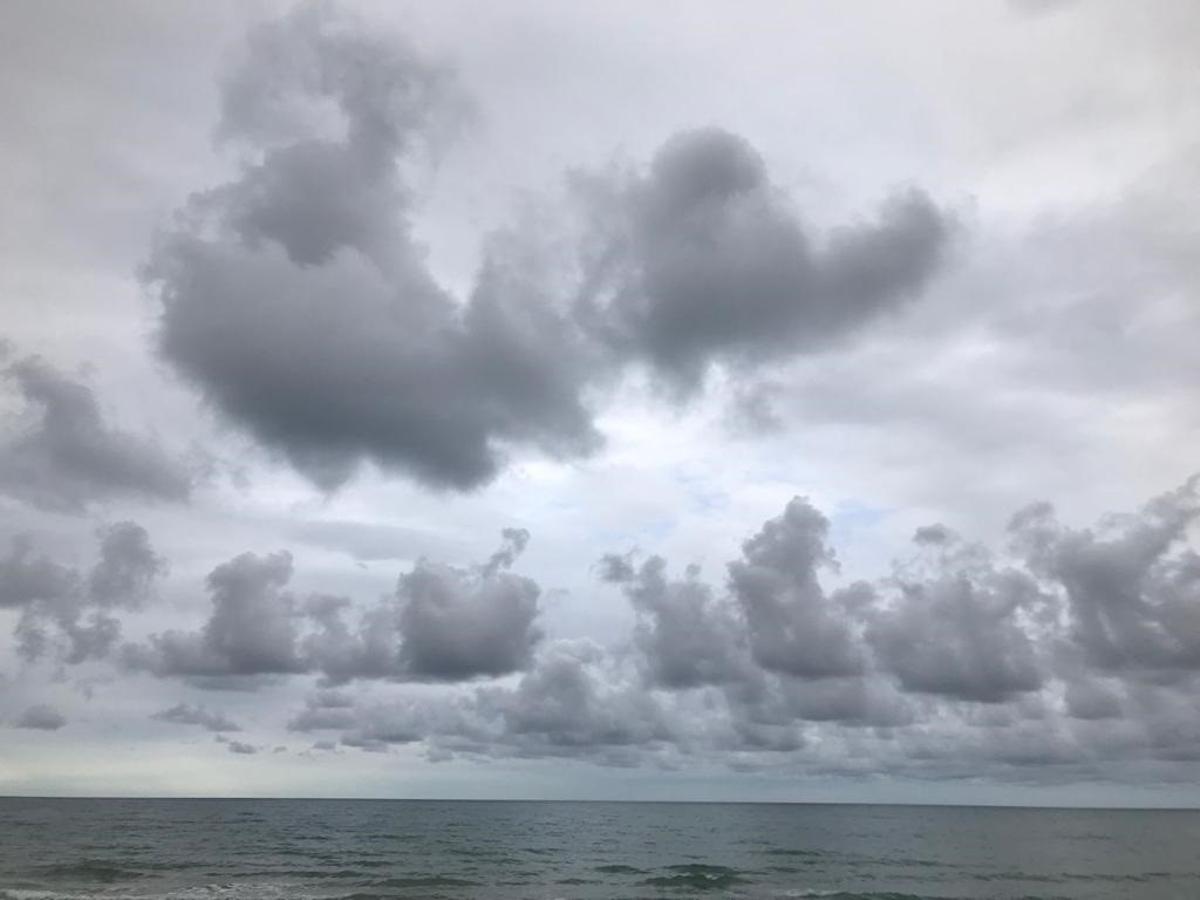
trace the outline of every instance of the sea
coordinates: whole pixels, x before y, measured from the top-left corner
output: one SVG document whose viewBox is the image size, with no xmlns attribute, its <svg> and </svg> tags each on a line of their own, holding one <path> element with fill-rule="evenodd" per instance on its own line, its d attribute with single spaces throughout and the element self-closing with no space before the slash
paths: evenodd
<svg viewBox="0 0 1200 900">
<path fill-rule="evenodd" d="M 924 898 L 1175 898 L 1200 899 L 1200 812 L 844 805 L 481 801 L 44 799 L 0 798 L 0 899 L 17 900 L 60 898 L 177 898 L 181 900 L 372 900 L 378 898 L 630 898 L 713 897 L 860 900 L 920 900 Z"/>
</svg>

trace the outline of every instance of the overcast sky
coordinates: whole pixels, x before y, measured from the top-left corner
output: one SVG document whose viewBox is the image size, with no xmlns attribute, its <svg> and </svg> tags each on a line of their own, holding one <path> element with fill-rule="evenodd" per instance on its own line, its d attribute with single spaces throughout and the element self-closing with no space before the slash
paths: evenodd
<svg viewBox="0 0 1200 900">
<path fill-rule="evenodd" d="M 186 3 L 16 0 L 0 13 L 0 793 L 741 799 L 1128 804 L 1200 804 L 1200 256 L 1200 7 L 1190 0 L 849 3 Z"/>
</svg>

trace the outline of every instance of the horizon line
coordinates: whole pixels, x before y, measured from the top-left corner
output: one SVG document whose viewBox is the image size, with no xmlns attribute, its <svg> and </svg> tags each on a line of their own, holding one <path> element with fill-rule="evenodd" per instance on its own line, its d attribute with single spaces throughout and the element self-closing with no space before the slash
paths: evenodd
<svg viewBox="0 0 1200 900">
<path fill-rule="evenodd" d="M 130 795 L 0 794 L 0 801 L 27 800 L 74 801 L 78 800 L 111 801 L 192 801 L 237 802 L 259 801 L 274 802 L 364 802 L 427 803 L 592 803 L 639 805 L 682 805 L 845 806 L 916 808 L 1042 810 L 1051 811 L 1095 811 L 1200 812 L 1200 806 L 1078 805 L 1011 803 L 901 802 L 877 801 L 652 799 L 550 798 L 513 797 L 505 798 L 373 797 L 349 796 L 273 796 L 151 795 Z"/>
</svg>

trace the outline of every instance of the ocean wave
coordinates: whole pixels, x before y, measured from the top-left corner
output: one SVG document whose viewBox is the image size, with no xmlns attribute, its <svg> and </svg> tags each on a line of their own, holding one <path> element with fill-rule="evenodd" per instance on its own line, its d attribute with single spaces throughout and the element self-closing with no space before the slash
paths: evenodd
<svg viewBox="0 0 1200 900">
<path fill-rule="evenodd" d="M 729 888 L 744 882 L 743 872 L 725 866 L 696 863 L 665 866 L 663 870 L 669 874 L 648 877 L 640 882 L 642 886 L 696 890 L 713 890 Z"/>
<path fill-rule="evenodd" d="M 31 870 L 40 878 L 55 881 L 72 881 L 90 883 L 112 884 L 144 877 L 146 873 L 137 868 L 134 868 L 108 860 L 83 859 L 70 863 L 59 863 L 39 866 Z"/>
</svg>

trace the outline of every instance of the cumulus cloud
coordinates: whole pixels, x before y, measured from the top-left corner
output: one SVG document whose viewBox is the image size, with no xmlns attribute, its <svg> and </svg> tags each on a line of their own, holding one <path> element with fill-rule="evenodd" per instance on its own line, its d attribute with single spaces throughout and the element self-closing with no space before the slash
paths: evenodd
<svg viewBox="0 0 1200 900">
<path fill-rule="evenodd" d="M 679 133 L 661 148 L 645 176 L 636 176 L 604 204 L 597 227 L 611 232 L 600 239 L 605 249 L 581 311 L 592 331 L 618 351 L 646 361 L 685 391 L 698 387 L 711 363 L 730 362 L 745 366 L 819 347 L 915 294 L 935 272 L 944 253 L 950 229 L 946 217 L 919 191 L 898 195 L 884 207 L 877 222 L 834 230 L 823 242 L 809 232 L 785 197 L 772 185 L 761 157 L 744 139 L 718 128 Z"/>
<path fill-rule="evenodd" d="M 364 613 L 356 631 L 350 628 L 343 613 L 346 602 L 322 597 L 310 602 L 310 614 L 320 628 L 306 639 L 306 653 L 331 682 L 370 677 L 403 680 L 455 681 L 504 675 L 526 668 L 542 632 L 536 625 L 540 588 L 533 580 L 507 571 L 530 538 L 525 530 L 509 529 L 503 533 L 503 545 L 485 564 L 469 569 L 421 560 L 399 579 L 395 595 Z"/>
<path fill-rule="evenodd" d="M 990 550 L 936 524 L 915 530 L 915 553 L 872 582 L 840 583 L 827 519 L 804 498 L 794 498 L 747 539 L 720 583 L 709 583 L 694 565 L 675 578 L 661 556 L 606 555 L 599 566 L 600 579 L 620 587 L 637 617 L 631 643 L 603 647 L 589 641 L 542 640 L 536 582 L 511 571 L 531 536 L 522 529 L 505 529 L 499 549 L 477 565 L 461 567 L 421 560 L 399 577 L 395 593 L 370 606 L 321 594 L 299 597 L 291 591 L 292 559 L 287 553 L 241 555 L 213 569 L 206 581 L 213 607 L 199 630 L 165 632 L 126 648 L 125 661 L 160 676 L 184 678 L 201 687 L 257 687 L 264 678 L 317 677 L 317 686 L 287 726 L 344 746 L 380 752 L 416 744 L 433 760 L 456 756 L 572 757 L 609 765 L 677 765 L 687 757 L 749 769 L 794 766 L 842 775 L 879 769 L 918 777 L 985 772 L 1007 778 L 1052 769 L 1064 777 L 1101 777 L 1113 767 L 1151 762 L 1170 766 L 1194 760 L 1200 663 L 1195 615 L 1200 564 L 1188 536 L 1200 513 L 1197 478 L 1131 514 L 1108 516 L 1089 529 L 1065 526 L 1046 503 L 1033 504 L 1013 516 L 1006 546 Z M 34 659 L 55 639 L 63 662 L 77 662 L 107 653 L 120 625 L 110 612 L 138 610 L 164 566 L 138 525 L 123 523 L 100 530 L 97 561 L 88 573 L 61 566 L 20 538 L 0 565 L 0 605 L 20 612 L 17 634 L 23 653 Z M 220 736 L 238 726 L 218 711 L 182 703 L 152 715 L 156 720 L 200 726 Z M 351 693 L 331 686 L 354 680 L 375 682 Z"/>
<path fill-rule="evenodd" d="M 261 748 L 255 745 L 232 739 L 227 738 L 222 734 L 217 734 L 214 740 L 218 743 L 224 744 L 229 752 L 238 755 L 253 755 L 258 753 Z"/>
<path fill-rule="evenodd" d="M 66 718 L 52 706 L 40 704 L 28 707 L 18 718 L 15 723 L 18 728 L 48 731 L 57 731 L 67 724 Z"/>
<path fill-rule="evenodd" d="M 662 557 L 652 557 L 635 569 L 628 557 L 609 555 L 601 560 L 601 575 L 604 580 L 623 585 L 624 592 L 639 616 L 635 640 L 647 667 L 649 684 L 666 688 L 685 688 L 724 683 L 737 676 L 741 668 L 741 654 L 736 644 L 739 626 L 729 606 L 716 599 L 711 587 L 700 581 L 698 569 L 689 566 L 682 580 L 672 580 L 666 575 L 667 563 Z"/>
<path fill-rule="evenodd" d="M 293 559 L 286 550 L 264 556 L 246 552 L 214 568 L 205 581 L 211 597 L 211 611 L 203 626 L 194 631 L 172 630 L 152 635 L 146 642 L 125 645 L 122 658 L 129 667 L 164 677 L 180 677 L 207 688 L 252 688 L 266 679 L 317 671 L 329 685 L 359 679 L 448 682 L 503 676 L 527 668 L 542 633 L 536 623 L 540 588 L 533 580 L 508 571 L 530 537 L 523 529 L 505 529 L 500 549 L 483 564 L 463 568 L 421 559 L 399 577 L 394 594 L 373 605 L 360 606 L 348 598 L 317 594 L 301 598 L 288 589 L 293 573 Z"/>
<path fill-rule="evenodd" d="M 1015 515 L 1011 528 L 1018 546 L 1025 550 L 1032 570 L 1061 584 L 1066 593 L 1073 639 L 1090 666 L 1105 673 L 1129 672 L 1154 679 L 1172 680 L 1200 669 L 1200 555 L 1186 544 L 1188 529 L 1200 516 L 1200 478 L 1194 477 L 1183 486 L 1150 502 L 1140 515 L 1111 516 L 1096 529 L 1074 530 L 1058 525 L 1049 504 L 1036 504 Z"/>
<path fill-rule="evenodd" d="M 218 686 L 222 679 L 278 675 L 302 672 L 307 668 L 298 651 L 298 614 L 294 597 L 284 589 L 292 576 L 292 556 L 285 551 L 261 556 L 248 552 L 214 568 L 205 581 L 211 597 L 212 611 L 203 629 L 197 632 L 170 631 L 152 636 L 148 644 L 126 646 L 125 660 L 135 668 L 143 668 L 164 676 L 182 676 Z"/>
<path fill-rule="evenodd" d="M 151 718 L 161 721 L 177 724 L 188 725 L 197 725 L 211 732 L 235 732 L 241 730 L 240 726 L 223 714 L 217 711 L 211 710 L 202 705 L 180 704 L 153 714 Z"/>
<path fill-rule="evenodd" d="M 667 143 L 644 175 L 579 177 L 582 224 L 568 223 L 563 231 L 583 233 L 583 246 L 551 261 L 540 258 L 536 240 L 515 229 L 488 239 L 475 282 L 464 299 L 452 296 L 434 280 L 414 239 L 415 195 L 404 179 L 460 115 L 464 102 L 452 74 L 402 43 L 320 6 L 307 5 L 254 31 L 239 65 L 223 81 L 221 134 L 250 154 L 238 180 L 194 196 L 174 228 L 162 233 L 144 273 L 161 301 L 159 350 L 216 408 L 325 489 L 338 487 L 364 459 L 434 487 L 466 490 L 491 481 L 514 449 L 531 449 L 556 458 L 586 456 L 603 441 L 593 417 L 602 390 L 630 364 L 647 363 L 679 388 L 695 389 L 712 364 L 746 365 L 823 346 L 918 292 L 939 267 L 950 230 L 945 215 L 918 191 L 888 201 L 875 222 L 812 235 L 769 180 L 761 159 L 742 139 L 716 130 L 684 133 Z"/>
<path fill-rule="evenodd" d="M 1128 515 L 1106 518 L 1098 528 L 1077 530 L 1059 524 L 1046 504 L 1036 504 L 1014 516 L 1008 547 L 991 551 L 935 524 L 915 531 L 916 553 L 873 582 L 827 587 L 838 575 L 825 517 L 803 498 L 795 498 L 747 539 L 722 584 L 707 583 L 695 566 L 673 579 L 663 558 L 612 554 L 601 559 L 599 577 L 620 587 L 637 615 L 632 643 L 606 647 L 584 640 L 535 641 L 527 614 L 508 620 L 500 586 L 527 535 L 508 531 L 500 551 L 474 568 L 454 569 L 422 562 L 401 578 L 396 597 L 365 612 L 358 631 L 334 632 L 353 604 L 321 596 L 306 601 L 311 630 L 302 643 L 307 669 L 329 680 L 376 679 L 373 698 L 325 688 L 313 692 L 289 721 L 290 730 L 322 734 L 321 742 L 379 752 L 401 745 L 420 746 L 432 761 L 456 756 L 578 758 L 605 765 L 679 766 L 688 759 L 728 765 L 739 770 L 786 767 L 846 776 L 885 771 L 915 777 L 956 776 L 1094 778 L 1143 763 L 1180 764 L 1193 758 L 1200 669 L 1188 651 L 1187 611 L 1196 578 L 1186 530 L 1196 515 L 1196 480 Z M 413 604 L 433 623 L 414 629 L 402 612 Z M 496 664 L 495 647 L 520 647 L 516 656 Z M 524 637 L 514 644 L 493 636 L 496 629 Z M 1113 656 L 1112 646 L 1136 648 L 1140 655 Z M 1097 645 L 1095 620 L 1100 615 L 1107 641 Z M 1120 589 L 1118 595 L 1091 590 L 1092 583 Z M 427 657 L 412 655 L 418 641 Z"/>
<path fill-rule="evenodd" d="M 1039 690 L 1045 677 L 1031 617 L 1047 599 L 1029 574 L 1014 568 L 997 569 L 983 548 L 967 546 L 935 527 L 918 530 L 916 540 L 934 549 L 926 557 L 898 571 L 892 583 L 895 594 L 872 617 L 866 636 L 885 670 L 895 675 L 906 690 L 983 702 L 1002 702 L 1018 694 Z"/>
<path fill-rule="evenodd" d="M 89 574 L 88 583 L 89 596 L 96 604 L 107 607 L 139 608 L 144 603 L 152 588 L 154 580 L 165 575 L 166 561 L 153 550 L 147 530 L 132 522 L 120 522 L 100 529 L 98 533 L 100 540 L 100 558 Z"/>
<path fill-rule="evenodd" d="M 817 578 L 818 568 L 835 565 L 835 557 L 825 542 L 829 522 L 805 500 L 797 498 L 791 501 L 780 518 L 765 523 L 761 531 L 743 545 L 743 558 L 729 565 L 731 588 L 745 616 L 751 649 L 756 662 L 765 670 L 808 678 L 834 677 L 858 674 L 864 664 L 848 623 L 848 611 L 871 599 L 867 586 L 858 586 L 826 595 Z"/>
<path fill-rule="evenodd" d="M 513 690 L 484 691 L 480 698 L 485 714 L 499 715 L 505 739 L 527 756 L 564 756 L 604 754 L 624 748 L 640 748 L 671 738 L 655 698 L 633 683 L 617 681 L 612 670 L 606 671 L 604 653 L 588 642 L 560 642 L 548 648 L 535 669 L 526 674 Z"/>
<path fill-rule="evenodd" d="M 424 563 L 402 578 L 397 592 L 403 605 L 399 620 L 402 634 L 401 657 L 408 671 L 417 677 L 456 680 L 477 675 L 501 675 L 524 668 L 541 633 L 533 624 L 538 612 L 537 600 L 540 590 L 532 580 L 506 573 L 484 573 L 479 578 L 448 567 Z"/>
<path fill-rule="evenodd" d="M 523 295 L 498 260 L 489 264 L 470 300 L 462 306 L 435 284 L 409 234 L 410 194 L 401 181 L 399 164 L 428 144 L 437 123 L 459 107 L 451 76 L 403 45 L 311 4 L 256 32 L 240 69 L 226 81 L 222 130 L 260 155 L 238 181 L 195 198 L 189 215 L 195 225 L 164 235 L 147 270 L 162 298 L 160 345 L 165 357 L 201 388 L 214 405 L 325 488 L 341 484 L 363 458 L 436 486 L 468 489 L 490 479 L 500 466 L 501 443 L 528 444 L 555 455 L 584 453 L 599 440 L 578 391 L 581 378 L 573 339 L 555 313 Z M 318 139 L 301 124 L 323 110 L 335 112 L 342 134 Z"/>
<path fill-rule="evenodd" d="M 44 509 L 78 513 L 94 502 L 124 496 L 156 500 L 186 500 L 190 491 L 192 478 L 185 467 L 168 456 L 156 443 L 119 430 L 106 422 L 92 388 L 58 370 L 39 357 L 26 357 L 8 366 L 2 373 L 16 386 L 25 406 L 0 441 L 0 491 Z"/>
<path fill-rule="evenodd" d="M 139 609 L 151 594 L 155 582 L 164 572 L 164 562 L 152 549 L 147 532 L 134 522 L 121 522 L 98 529 L 99 557 L 86 576 L 75 568 L 65 566 L 36 551 L 31 537 L 23 535 L 14 538 L 7 556 L 0 560 L 0 607 L 20 610 L 16 631 L 19 652 L 26 660 L 36 660 L 55 650 L 62 661 L 71 664 L 106 656 L 119 640 L 121 627 L 114 611 Z"/>
</svg>

